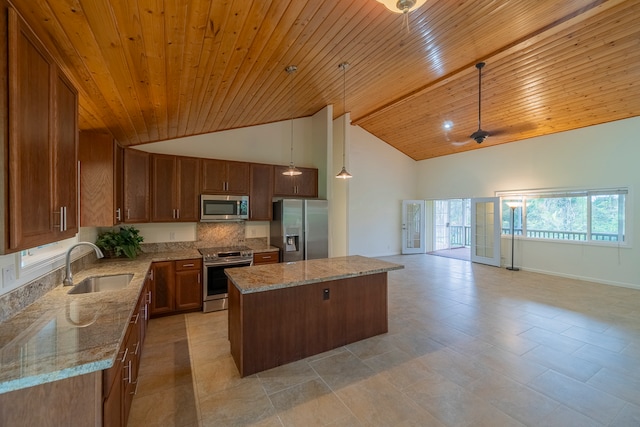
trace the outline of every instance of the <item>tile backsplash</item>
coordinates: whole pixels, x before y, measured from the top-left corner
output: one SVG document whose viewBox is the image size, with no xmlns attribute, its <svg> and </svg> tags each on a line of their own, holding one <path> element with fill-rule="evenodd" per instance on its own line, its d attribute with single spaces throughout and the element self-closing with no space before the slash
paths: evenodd
<svg viewBox="0 0 640 427">
<path fill-rule="evenodd" d="M 163 252 L 165 251 L 211 247 L 242 245 L 248 244 L 252 241 L 263 245 L 267 243 L 267 238 L 246 238 L 244 222 L 213 222 L 209 223 L 196 223 L 196 240 L 192 241 L 174 242 L 142 243 L 142 248 L 143 252 L 150 253 Z"/>
</svg>

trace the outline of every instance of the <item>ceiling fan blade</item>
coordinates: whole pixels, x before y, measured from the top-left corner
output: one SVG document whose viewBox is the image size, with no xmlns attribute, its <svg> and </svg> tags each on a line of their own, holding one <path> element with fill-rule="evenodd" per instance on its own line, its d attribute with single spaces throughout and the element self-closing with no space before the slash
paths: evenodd
<svg viewBox="0 0 640 427">
<path fill-rule="evenodd" d="M 469 144 L 473 140 L 469 140 L 465 141 L 460 141 L 450 142 L 451 145 L 456 146 L 461 146 Z"/>
</svg>

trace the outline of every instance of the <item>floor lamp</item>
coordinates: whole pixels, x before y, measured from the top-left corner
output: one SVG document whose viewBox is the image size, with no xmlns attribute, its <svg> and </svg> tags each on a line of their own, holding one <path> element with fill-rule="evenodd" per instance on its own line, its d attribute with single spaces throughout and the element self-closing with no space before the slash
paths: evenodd
<svg viewBox="0 0 640 427">
<path fill-rule="evenodd" d="M 514 267 L 514 244 L 515 234 L 514 230 L 515 226 L 515 209 L 522 206 L 522 201 L 507 201 L 506 204 L 511 210 L 511 233 L 512 237 L 511 248 L 511 266 L 505 268 L 508 270 L 515 271 L 519 271 L 519 268 Z"/>
</svg>

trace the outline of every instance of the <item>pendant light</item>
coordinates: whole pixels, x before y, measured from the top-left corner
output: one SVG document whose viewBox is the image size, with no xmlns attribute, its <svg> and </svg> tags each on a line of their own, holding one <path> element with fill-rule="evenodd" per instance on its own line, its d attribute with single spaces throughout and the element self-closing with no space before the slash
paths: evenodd
<svg viewBox="0 0 640 427">
<path fill-rule="evenodd" d="M 289 75 L 289 86 L 291 110 L 291 121 L 290 119 L 291 126 L 290 149 L 290 161 L 289 168 L 282 173 L 283 175 L 288 176 L 295 176 L 300 175 L 303 173 L 294 166 L 293 157 L 293 145 L 294 135 L 293 128 L 294 124 L 293 113 L 293 92 L 292 87 L 293 75 L 297 70 L 297 66 L 293 65 L 290 65 L 285 68 L 285 70 Z"/>
<path fill-rule="evenodd" d="M 343 164 L 342 169 L 338 175 L 336 175 L 336 178 L 347 179 L 352 178 L 352 175 L 347 172 L 345 165 L 345 161 L 347 140 L 347 127 L 349 124 L 347 120 L 346 99 L 346 71 L 349 65 L 347 62 L 342 62 L 344 63 L 339 64 L 339 68 L 343 71 L 343 110 L 344 114 L 343 133 Z"/>
</svg>

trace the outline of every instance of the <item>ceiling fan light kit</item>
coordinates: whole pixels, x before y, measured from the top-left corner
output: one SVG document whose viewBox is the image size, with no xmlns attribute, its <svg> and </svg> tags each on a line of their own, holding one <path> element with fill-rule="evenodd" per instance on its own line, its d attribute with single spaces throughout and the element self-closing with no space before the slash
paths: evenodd
<svg viewBox="0 0 640 427">
<path fill-rule="evenodd" d="M 293 119 L 293 115 L 292 113 L 291 124 L 290 152 L 290 161 L 289 168 L 282 173 L 283 175 L 288 176 L 295 176 L 300 175 L 303 173 L 295 167 L 293 160 L 293 125 L 294 127 Z M 290 65 L 285 68 L 285 71 L 289 74 L 290 84 L 290 96 L 291 110 L 293 110 L 292 83 L 293 75 L 297 70 L 297 66 L 293 65 Z M 293 111 L 290 112 L 293 113 Z"/>
<path fill-rule="evenodd" d="M 401 13 L 406 14 L 411 11 L 423 5 L 427 0 L 376 0 L 385 6 L 389 10 L 395 13 Z"/>
</svg>

